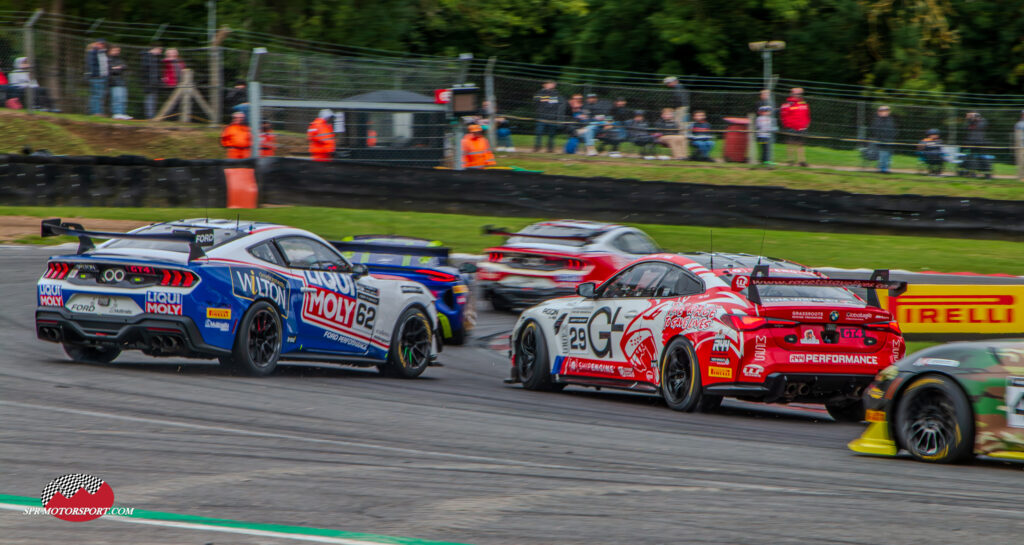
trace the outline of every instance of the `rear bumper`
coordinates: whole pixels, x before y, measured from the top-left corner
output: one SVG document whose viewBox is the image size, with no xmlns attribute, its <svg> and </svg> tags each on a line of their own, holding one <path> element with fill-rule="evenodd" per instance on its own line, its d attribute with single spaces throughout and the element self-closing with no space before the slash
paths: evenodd
<svg viewBox="0 0 1024 545">
<path fill-rule="evenodd" d="M 36 333 L 40 340 L 77 345 L 106 345 L 115 344 L 124 349 L 138 349 L 150 355 L 163 356 L 170 355 L 201 358 L 214 358 L 230 354 L 231 350 L 210 345 L 205 342 L 194 322 L 188 317 L 145 314 L 128 317 L 104 317 L 75 315 L 63 307 L 36 310 Z"/>
<path fill-rule="evenodd" d="M 704 389 L 706 393 L 734 397 L 744 397 L 755 398 L 769 403 L 778 401 L 795 402 L 822 402 L 839 398 L 860 398 L 864 390 L 874 379 L 874 374 L 813 374 L 791 373 L 774 373 L 767 376 L 763 383 L 728 383 L 711 385 Z"/>
<path fill-rule="evenodd" d="M 498 284 L 492 284 L 484 288 L 484 297 L 489 300 L 497 302 L 511 308 L 517 309 L 531 306 L 553 298 L 575 295 L 575 289 L 566 287 L 545 288 L 537 289 L 511 287 Z"/>
</svg>

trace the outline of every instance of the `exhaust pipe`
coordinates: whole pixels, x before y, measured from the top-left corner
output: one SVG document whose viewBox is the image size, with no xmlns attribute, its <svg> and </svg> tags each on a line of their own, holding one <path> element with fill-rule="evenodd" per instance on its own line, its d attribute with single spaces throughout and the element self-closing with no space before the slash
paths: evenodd
<svg viewBox="0 0 1024 545">
<path fill-rule="evenodd" d="M 800 383 L 797 392 L 798 395 L 803 396 L 808 395 L 810 392 L 810 387 L 809 385 L 805 383 Z"/>
<path fill-rule="evenodd" d="M 151 343 L 152 350 L 156 352 L 169 353 L 174 353 L 180 351 L 183 346 L 182 340 L 175 336 L 163 335 L 152 336 Z"/>
<path fill-rule="evenodd" d="M 39 330 L 40 336 L 49 341 L 54 342 L 61 342 L 62 334 L 60 329 L 53 327 L 41 327 Z"/>
</svg>

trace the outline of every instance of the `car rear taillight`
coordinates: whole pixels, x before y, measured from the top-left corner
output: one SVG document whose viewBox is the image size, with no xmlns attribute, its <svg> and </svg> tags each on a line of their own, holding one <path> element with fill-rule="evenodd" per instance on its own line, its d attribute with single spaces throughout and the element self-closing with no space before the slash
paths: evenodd
<svg viewBox="0 0 1024 545">
<path fill-rule="evenodd" d="M 414 272 L 427 276 L 431 280 L 437 282 L 443 282 L 447 283 L 454 282 L 459 279 L 454 275 L 438 271 L 423 269 L 419 269 Z"/>
<path fill-rule="evenodd" d="M 586 261 L 579 259 L 568 259 L 566 262 L 566 268 L 573 270 L 583 270 L 586 266 Z"/>
<path fill-rule="evenodd" d="M 765 327 L 790 327 L 798 325 L 799 322 L 774 318 L 769 318 L 747 315 L 727 315 L 731 320 L 734 329 L 742 331 L 749 331 L 759 329 Z"/>
<path fill-rule="evenodd" d="M 71 265 L 63 262 L 49 262 L 47 265 L 47 270 L 44 274 L 44 278 L 55 279 L 63 279 L 67 276 L 71 269 Z"/>
<path fill-rule="evenodd" d="M 867 329 L 885 331 L 898 335 L 902 335 L 901 329 L 897 321 L 891 319 L 890 321 L 867 324 L 865 326 Z"/>
<path fill-rule="evenodd" d="M 502 252 L 488 252 L 488 261 L 497 263 L 501 262 L 504 256 Z"/>
<path fill-rule="evenodd" d="M 181 271 L 173 269 L 164 269 L 160 271 L 161 277 L 159 285 L 173 287 L 190 287 L 195 283 L 196 279 L 195 275 L 188 271 Z"/>
</svg>

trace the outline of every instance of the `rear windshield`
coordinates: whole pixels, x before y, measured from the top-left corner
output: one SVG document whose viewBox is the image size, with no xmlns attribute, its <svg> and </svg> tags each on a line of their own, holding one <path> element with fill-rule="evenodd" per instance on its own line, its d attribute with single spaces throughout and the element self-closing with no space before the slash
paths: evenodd
<svg viewBox="0 0 1024 545">
<path fill-rule="evenodd" d="M 189 246 L 187 242 L 151 240 L 123 239 L 115 239 L 103 244 L 102 249 L 123 248 L 159 250 L 183 253 L 189 253 Z M 169 234 L 175 231 L 187 231 L 192 232 L 206 228 L 201 227 L 185 226 L 169 224 L 159 224 L 134 231 L 135 234 Z M 213 228 L 214 242 L 212 246 L 217 246 L 244 235 L 246 233 L 233 229 Z"/>
<path fill-rule="evenodd" d="M 522 233 L 549 236 L 589 237 L 597 234 L 599 231 L 589 229 L 563 226 L 543 225 L 531 225 L 519 231 Z M 507 244 L 526 243 L 540 243 L 576 247 L 581 247 L 587 244 L 587 240 L 575 239 L 552 239 L 514 236 L 507 239 Z"/>
<path fill-rule="evenodd" d="M 775 302 L 828 302 L 851 303 L 859 303 L 863 301 L 847 288 L 831 287 L 790 285 L 759 285 L 757 288 L 762 302 L 766 303 Z M 748 295 L 749 288 L 742 291 L 744 295 Z"/>
<path fill-rule="evenodd" d="M 351 263 L 361 263 L 369 265 L 413 266 L 434 267 L 445 265 L 443 258 L 435 256 L 406 255 L 395 253 L 363 252 L 342 251 L 342 253 Z"/>
</svg>

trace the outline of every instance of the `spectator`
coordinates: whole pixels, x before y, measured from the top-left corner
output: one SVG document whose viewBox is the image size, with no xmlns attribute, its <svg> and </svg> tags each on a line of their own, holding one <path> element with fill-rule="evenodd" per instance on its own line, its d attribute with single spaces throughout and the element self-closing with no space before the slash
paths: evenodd
<svg viewBox="0 0 1024 545">
<path fill-rule="evenodd" d="M 711 132 L 712 128 L 711 124 L 706 120 L 706 115 L 704 111 L 696 110 L 693 115 L 694 120 L 691 125 L 691 130 L 690 138 L 691 144 L 695 150 L 695 155 L 690 159 L 698 161 L 714 162 L 714 160 L 709 156 L 714 146 L 714 137 Z"/>
<path fill-rule="evenodd" d="M 686 141 L 686 137 L 680 133 L 680 128 L 675 120 L 677 111 L 670 108 L 663 108 L 661 117 L 654 125 L 655 132 L 654 137 L 656 142 L 669 147 L 673 159 L 683 160 L 687 157 Z"/>
<path fill-rule="evenodd" d="M 328 161 L 332 159 L 335 149 L 335 137 L 333 129 L 333 112 L 328 109 L 321 109 L 317 118 L 311 123 L 307 131 L 307 135 L 310 153 L 314 161 Z M 372 131 L 368 131 L 368 145 L 370 145 L 369 140 L 369 133 Z"/>
<path fill-rule="evenodd" d="M 598 153 L 603 153 L 605 145 L 609 145 L 611 149 L 608 157 L 621 157 L 619 150 L 619 146 L 626 138 L 626 134 L 623 125 L 615 121 L 614 118 L 609 116 L 602 123 L 596 135 L 598 140 L 597 149 Z"/>
<path fill-rule="evenodd" d="M 1016 162 L 1018 169 L 1018 179 L 1024 180 L 1024 111 L 1022 111 L 1020 119 L 1014 126 L 1014 143 L 1016 154 Z"/>
<path fill-rule="evenodd" d="M 511 136 L 511 125 L 508 119 L 501 115 L 497 114 L 497 109 L 495 106 L 495 114 L 494 121 L 496 126 L 495 131 L 497 138 L 497 150 L 505 152 L 516 152 Z M 490 101 L 484 101 L 484 106 L 490 108 Z M 489 121 L 489 117 L 486 119 Z"/>
<path fill-rule="evenodd" d="M 142 62 L 142 75 L 144 95 L 144 111 L 146 119 L 151 119 L 155 117 L 157 110 L 157 103 L 161 86 L 161 58 L 163 54 L 163 48 L 158 44 L 154 44 L 149 50 L 143 53 Z"/>
<path fill-rule="evenodd" d="M 230 124 L 226 126 L 222 132 L 221 139 L 221 145 L 226 149 L 227 159 L 245 159 L 251 157 L 252 138 L 250 129 L 246 123 L 246 119 L 243 113 L 237 112 L 232 115 L 232 120 Z"/>
<path fill-rule="evenodd" d="M 632 110 L 627 107 L 627 100 L 622 97 L 617 97 L 610 114 L 613 120 L 620 126 L 624 125 L 628 121 L 633 118 L 634 114 L 633 110 Z"/>
<path fill-rule="evenodd" d="M 181 82 L 182 72 L 185 68 L 185 63 L 180 57 L 177 49 L 173 48 L 168 48 L 162 61 L 161 74 L 161 83 L 164 88 L 176 88 Z"/>
<path fill-rule="evenodd" d="M 965 162 L 964 168 L 973 175 L 976 172 L 983 172 L 990 177 L 990 168 L 987 151 L 983 148 L 987 143 L 986 133 L 987 125 L 987 121 L 977 112 L 969 112 L 966 116 L 966 137 L 965 141 L 968 153 Z"/>
<path fill-rule="evenodd" d="M 261 125 L 260 144 L 260 157 L 271 157 L 275 155 L 277 147 L 276 140 L 276 136 L 272 131 L 272 127 L 270 121 L 263 121 Z M 240 112 L 234 112 L 233 116 Z"/>
<path fill-rule="evenodd" d="M 883 105 L 878 108 L 876 116 L 872 121 L 870 128 L 870 137 L 872 141 L 872 145 L 876 147 L 878 159 L 878 168 L 880 173 L 889 173 L 892 154 L 892 145 L 896 141 L 898 130 L 894 120 L 890 114 L 890 107 Z"/>
<path fill-rule="evenodd" d="M 683 127 L 688 120 L 687 113 L 690 103 L 689 91 L 680 83 L 677 77 L 673 76 L 664 78 L 663 83 L 670 89 L 671 93 L 670 104 L 674 112 L 674 119 L 677 127 Z"/>
<path fill-rule="evenodd" d="M 248 93 L 247 86 L 244 81 L 237 81 L 232 88 L 226 91 L 224 100 L 225 110 L 231 113 L 237 112 L 241 112 L 248 117 L 249 112 Z"/>
<path fill-rule="evenodd" d="M 922 160 L 926 165 L 928 170 L 928 175 L 937 176 L 941 175 L 944 161 L 942 147 L 942 141 L 940 137 L 940 131 L 937 129 L 929 129 L 926 134 L 925 138 L 920 141 L 917 146 Z"/>
<path fill-rule="evenodd" d="M 126 71 L 126 67 L 121 57 L 121 48 L 116 46 L 111 46 L 108 53 L 109 68 L 110 100 L 111 104 L 112 118 L 124 120 L 129 120 L 133 117 L 126 115 L 127 90 Z"/>
<path fill-rule="evenodd" d="M 807 167 L 805 151 L 805 137 L 810 124 L 810 113 L 809 106 L 803 98 L 803 88 L 792 88 L 790 95 L 780 109 L 780 119 L 782 127 L 787 133 L 787 156 L 791 166 L 798 160 L 800 166 Z M 794 161 L 794 151 L 796 156 Z"/>
<path fill-rule="evenodd" d="M 773 134 L 777 129 L 774 118 L 772 114 L 772 107 L 767 105 L 763 105 L 758 108 L 758 116 L 755 121 L 756 137 L 760 150 L 760 162 L 764 165 L 772 166 L 772 152 Z"/>
<path fill-rule="evenodd" d="M 107 52 L 107 45 L 105 40 L 101 39 L 87 46 L 86 64 L 90 85 L 90 93 L 87 112 L 91 115 L 104 115 L 105 100 L 108 87 L 108 80 L 110 73 Z"/>
<path fill-rule="evenodd" d="M 579 136 L 583 138 L 586 148 L 588 157 L 597 155 L 595 148 L 596 138 L 597 134 L 604 125 L 605 118 L 609 117 L 612 109 L 611 105 L 600 100 L 597 94 L 591 93 L 587 95 L 586 102 L 583 106 L 582 111 L 587 115 L 588 124 L 579 131 Z"/>
<path fill-rule="evenodd" d="M 625 127 L 627 140 L 640 148 L 641 157 L 649 160 L 654 158 L 654 152 L 655 140 L 649 125 L 645 119 L 643 110 L 635 110 L 633 118 L 626 123 Z"/>
<path fill-rule="evenodd" d="M 495 159 L 488 142 L 484 136 L 482 127 L 476 124 L 472 124 L 467 127 L 468 133 L 462 138 L 463 167 L 467 169 L 481 169 L 490 166 L 496 165 Z"/>
<path fill-rule="evenodd" d="M 26 57 L 17 57 L 15 61 L 15 70 L 10 72 L 8 86 L 8 97 L 17 99 L 20 107 L 32 107 L 46 111 L 52 108 L 51 100 L 46 89 L 40 86 L 31 71 L 31 65 Z M 27 91 L 30 87 L 33 91 L 34 99 L 34 104 L 28 105 L 27 100 Z"/>
<path fill-rule="evenodd" d="M 572 95 L 567 104 L 566 109 L 565 116 L 571 120 L 578 120 L 579 116 L 587 114 L 584 108 L 583 96 L 579 94 Z"/>
<path fill-rule="evenodd" d="M 587 95 L 585 106 L 584 107 L 590 117 L 594 118 L 599 115 L 605 116 L 611 114 L 612 106 L 605 101 L 600 100 L 597 94 L 591 93 Z"/>
<path fill-rule="evenodd" d="M 541 89 L 534 94 L 533 101 L 535 105 L 536 122 L 534 152 L 539 152 L 541 148 L 541 143 L 545 134 L 547 137 L 547 153 L 554 153 L 554 140 L 558 128 L 557 124 L 561 119 L 563 107 L 562 98 L 556 88 L 556 81 L 548 80 L 543 85 Z"/>
</svg>

